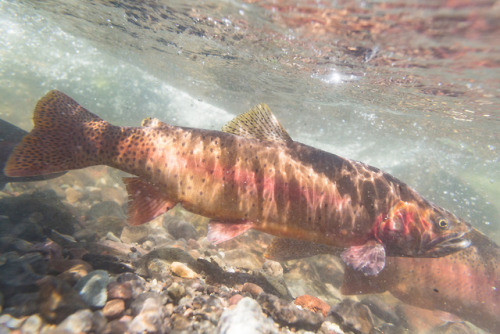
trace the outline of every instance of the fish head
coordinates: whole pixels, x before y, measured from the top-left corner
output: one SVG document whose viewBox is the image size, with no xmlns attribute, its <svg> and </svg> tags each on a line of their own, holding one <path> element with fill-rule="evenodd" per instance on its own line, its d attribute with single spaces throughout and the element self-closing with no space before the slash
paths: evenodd
<svg viewBox="0 0 500 334">
<path fill-rule="evenodd" d="M 437 206 L 426 202 L 422 203 L 399 201 L 390 209 L 388 214 L 383 217 L 379 218 L 375 233 L 376 238 L 380 240 L 385 246 L 388 255 L 393 256 L 434 257 L 440 257 L 468 247 L 471 242 L 466 236 L 471 230 L 471 226 L 448 211 Z"/>
</svg>

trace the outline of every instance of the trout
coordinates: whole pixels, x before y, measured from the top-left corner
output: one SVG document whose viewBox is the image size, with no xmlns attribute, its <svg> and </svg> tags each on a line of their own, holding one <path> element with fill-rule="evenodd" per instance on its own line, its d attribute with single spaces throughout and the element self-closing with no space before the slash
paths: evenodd
<svg viewBox="0 0 500 334">
<path fill-rule="evenodd" d="M 265 104 L 261 104 L 234 119 L 218 131 L 173 126 L 151 118 L 145 119 L 140 127 L 116 127 L 88 111 L 64 93 L 55 90 L 50 92 L 37 103 L 34 112 L 34 128 L 13 151 L 4 170 L 6 176 L 19 177 L 48 174 L 95 165 L 107 165 L 137 176 L 124 179 L 130 201 L 128 209 L 129 223 L 133 225 L 143 224 L 179 204 L 189 211 L 210 218 L 208 239 L 215 243 L 224 242 L 251 228 L 278 236 L 345 248 L 342 257 L 346 263 L 368 275 L 377 274 L 384 266 L 386 256 L 438 257 L 469 247 L 469 240 L 463 236 L 471 229 L 469 225 L 451 213 L 429 202 L 408 186 L 394 177 L 376 168 L 293 141 Z"/>
<path fill-rule="evenodd" d="M 469 236 L 472 242 L 470 247 L 461 251 L 439 258 L 418 258 L 388 257 L 385 269 L 376 276 L 366 276 L 347 268 L 341 290 L 342 294 L 360 294 L 389 292 L 405 303 L 432 310 L 440 310 L 452 313 L 492 333 L 500 333 L 500 248 L 479 231 L 473 230 Z"/>
</svg>

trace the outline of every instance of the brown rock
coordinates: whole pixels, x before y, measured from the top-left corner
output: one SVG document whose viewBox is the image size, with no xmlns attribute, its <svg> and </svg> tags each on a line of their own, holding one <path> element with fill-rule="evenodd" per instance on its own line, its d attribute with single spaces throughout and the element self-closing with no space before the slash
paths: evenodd
<svg viewBox="0 0 500 334">
<path fill-rule="evenodd" d="M 108 298 L 111 299 L 123 299 L 127 300 L 131 298 L 132 296 L 132 286 L 130 282 L 125 282 L 121 283 L 117 282 L 112 282 L 108 284 L 107 288 Z"/>
<path fill-rule="evenodd" d="M 119 317 L 124 314 L 125 308 L 125 304 L 123 300 L 121 299 L 110 299 L 112 300 L 108 300 L 103 309 L 103 313 L 105 317 L 110 319 Z"/>
<path fill-rule="evenodd" d="M 295 304 L 312 311 L 317 313 L 320 312 L 326 317 L 330 309 L 330 305 L 327 304 L 327 303 L 320 299 L 316 297 L 308 295 L 304 295 L 297 297 L 295 300 Z"/>
<path fill-rule="evenodd" d="M 234 295 L 228 300 L 229 306 L 234 305 L 238 304 L 238 303 L 243 297 L 242 295 L 238 294 Z"/>
<path fill-rule="evenodd" d="M 45 320 L 52 323 L 58 323 L 65 319 L 68 316 L 81 309 L 89 308 L 80 296 L 69 284 L 64 281 L 51 276 L 47 276 L 37 282 L 40 288 L 39 291 L 38 301 L 40 306 L 40 313 Z"/>
<path fill-rule="evenodd" d="M 256 297 L 264 291 L 261 287 L 253 283 L 250 283 L 248 282 L 244 284 L 241 290 L 242 292 L 246 292 L 250 293 L 253 297 Z"/>
<path fill-rule="evenodd" d="M 71 284 L 75 284 L 78 280 L 85 276 L 93 270 L 92 266 L 88 263 L 86 261 L 74 259 L 69 262 L 70 267 L 60 274 L 58 277 L 66 281 Z"/>
</svg>

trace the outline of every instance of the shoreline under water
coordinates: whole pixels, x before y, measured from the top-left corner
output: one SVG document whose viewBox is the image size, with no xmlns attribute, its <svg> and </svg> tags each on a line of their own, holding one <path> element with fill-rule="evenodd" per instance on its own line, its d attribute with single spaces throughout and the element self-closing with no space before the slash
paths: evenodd
<svg viewBox="0 0 500 334">
<path fill-rule="evenodd" d="M 498 3 L 488 1 L 420 4 L 391 2 L 336 3 L 317 1 L 265 1 L 205 2 L 196 7 L 180 2 L 49 1 L 33 2 L 2 1 L 0 9 L 0 117 L 29 131 L 34 103 L 52 88 L 66 92 L 90 110 L 119 125 L 138 126 L 145 117 L 155 117 L 170 124 L 218 130 L 236 115 L 261 102 L 267 103 L 294 139 L 339 155 L 361 161 L 385 170 L 416 189 L 423 196 L 465 219 L 495 242 L 500 242 L 499 133 L 500 111 L 500 18 Z M 26 183 L 8 183 L 0 195 L 0 331 L 62 330 L 101 333 L 184 332 L 213 333 L 236 328 L 243 320 L 257 332 L 383 333 L 418 333 L 456 331 L 479 334 L 483 331 L 448 314 L 413 308 L 387 293 L 352 296 L 340 294 L 344 273 L 342 261 L 332 254 L 278 263 L 263 256 L 272 238 L 254 231 L 215 247 L 206 240 L 207 220 L 178 209 L 138 228 L 125 225 L 127 198 L 121 172 L 103 166 L 70 172 L 56 179 Z M 475 323 L 484 329 L 499 325 Z M 492 286 L 492 296 L 500 287 Z"/>
</svg>

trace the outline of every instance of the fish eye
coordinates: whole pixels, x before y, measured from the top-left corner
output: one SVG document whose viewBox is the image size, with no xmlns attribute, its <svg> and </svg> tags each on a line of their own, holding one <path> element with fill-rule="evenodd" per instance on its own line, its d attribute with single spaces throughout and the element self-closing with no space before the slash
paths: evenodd
<svg viewBox="0 0 500 334">
<path fill-rule="evenodd" d="M 441 217 L 438 221 L 438 225 L 441 229 L 445 229 L 448 228 L 448 221 L 446 219 L 442 218 Z"/>
</svg>

